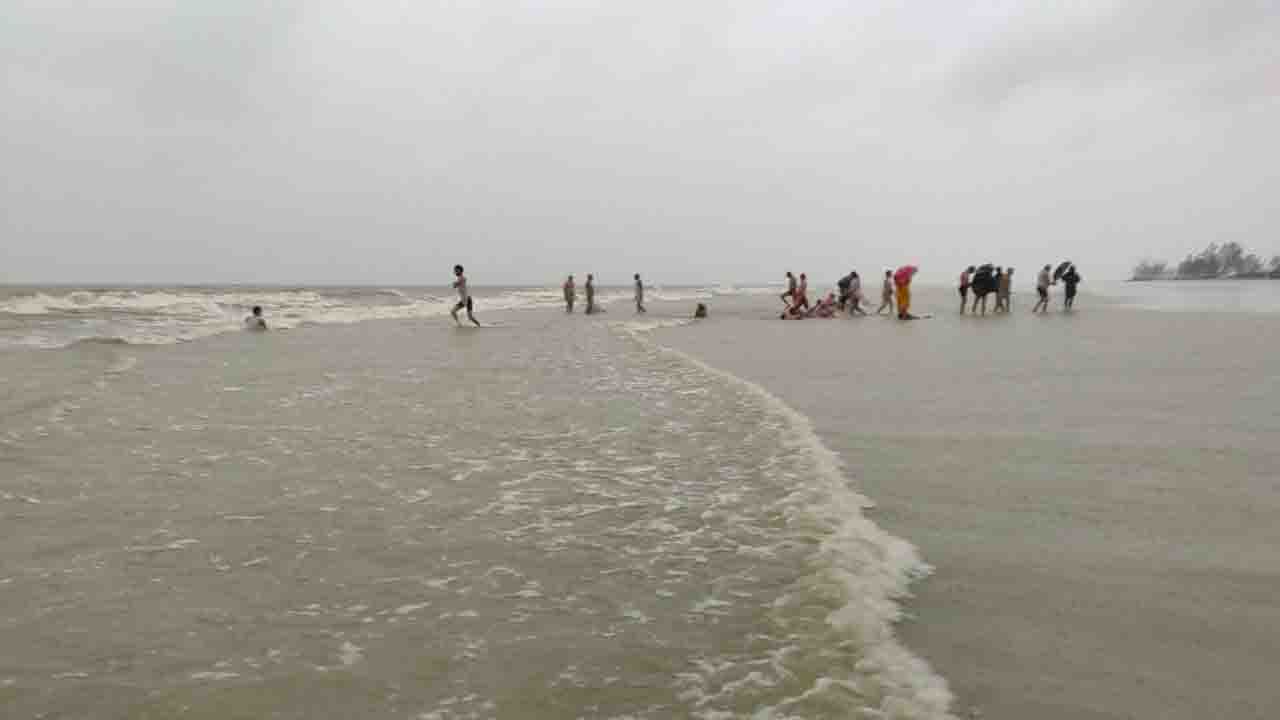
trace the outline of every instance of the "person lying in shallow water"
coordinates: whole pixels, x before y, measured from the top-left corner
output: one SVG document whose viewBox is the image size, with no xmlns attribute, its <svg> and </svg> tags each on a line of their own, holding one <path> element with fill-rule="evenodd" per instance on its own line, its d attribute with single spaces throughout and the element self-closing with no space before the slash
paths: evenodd
<svg viewBox="0 0 1280 720">
<path fill-rule="evenodd" d="M 798 305 L 793 305 L 789 307 L 781 314 L 780 319 L 789 320 L 799 320 L 813 318 L 830 319 L 836 317 L 837 307 L 837 301 L 833 292 L 829 294 L 807 310 Z"/>
</svg>

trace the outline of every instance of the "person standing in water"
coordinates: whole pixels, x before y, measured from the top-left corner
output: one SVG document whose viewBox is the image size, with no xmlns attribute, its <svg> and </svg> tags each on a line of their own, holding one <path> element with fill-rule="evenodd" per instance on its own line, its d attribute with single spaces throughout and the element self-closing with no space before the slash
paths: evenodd
<svg viewBox="0 0 1280 720">
<path fill-rule="evenodd" d="M 1000 313 L 1002 307 L 1000 289 L 1004 284 L 1004 279 L 1005 275 L 1002 267 L 997 266 L 992 281 L 992 291 L 995 296 L 995 307 L 992 313 Z"/>
<path fill-rule="evenodd" d="M 586 308 L 584 312 L 589 315 L 594 314 L 596 310 L 594 301 L 595 297 L 594 275 L 589 273 L 585 285 Z"/>
<path fill-rule="evenodd" d="M 1065 286 L 1064 299 L 1064 311 L 1069 311 L 1073 309 L 1074 302 L 1077 292 L 1077 287 L 1082 279 L 1078 273 L 1075 266 L 1071 265 L 1061 278 Z"/>
<path fill-rule="evenodd" d="M 635 295 L 636 313 L 643 314 L 647 312 L 644 306 L 644 286 L 640 274 L 634 274 L 635 286 Z"/>
<path fill-rule="evenodd" d="M 862 293 L 860 276 L 855 271 L 851 273 L 851 278 L 848 290 L 848 295 L 849 311 L 850 315 L 856 314 L 865 316 L 868 313 L 861 307 Z"/>
<path fill-rule="evenodd" d="M 911 295 L 910 285 L 914 275 L 917 271 L 916 266 L 907 266 L 900 276 L 894 276 L 897 293 L 898 318 L 902 320 L 907 320 L 918 319 L 910 313 Z"/>
<path fill-rule="evenodd" d="M 976 269 L 974 266 L 970 266 L 960 274 L 958 290 L 961 299 L 960 314 L 964 315 L 966 306 L 968 294 L 970 288 L 972 275 Z"/>
<path fill-rule="evenodd" d="M 569 275 L 563 286 L 563 290 L 567 313 L 572 313 L 576 299 L 576 288 L 573 275 Z"/>
<path fill-rule="evenodd" d="M 840 310 L 844 310 L 849 300 L 849 290 L 856 272 L 852 271 L 837 282 L 837 287 L 839 291 L 838 302 L 838 306 Z"/>
<path fill-rule="evenodd" d="M 807 296 L 807 275 L 801 272 L 799 286 L 795 293 L 795 299 L 796 307 L 802 307 L 808 310 L 810 306 Z"/>
<path fill-rule="evenodd" d="M 1014 272 L 1013 267 L 1006 270 L 1003 286 L 1001 286 L 999 299 L 1003 304 L 1004 312 L 1011 312 L 1012 288 L 1012 280 Z"/>
<path fill-rule="evenodd" d="M 1039 300 L 1033 308 L 1033 314 L 1040 311 L 1047 312 L 1049 301 L 1049 287 L 1051 283 L 1051 269 L 1049 265 L 1045 265 L 1038 275 L 1037 280 L 1037 291 L 1039 296 Z"/>
<path fill-rule="evenodd" d="M 267 324 L 263 316 L 263 310 L 261 306 L 254 306 L 251 311 L 251 315 L 245 318 L 244 322 L 246 329 L 256 331 L 263 331 L 267 330 Z"/>
<path fill-rule="evenodd" d="M 893 304 L 894 290 L 891 270 L 886 270 L 884 276 L 882 287 L 882 303 L 876 311 L 877 316 L 881 314 L 887 308 L 892 315 L 894 309 Z"/>
<path fill-rule="evenodd" d="M 789 307 L 794 304 L 796 300 L 797 282 L 795 277 L 792 272 L 788 271 L 785 274 L 788 283 L 787 290 L 780 296 L 785 305 Z"/>
<path fill-rule="evenodd" d="M 460 327 L 461 323 L 458 317 L 458 312 L 465 308 L 468 318 L 478 328 L 480 324 L 473 315 L 473 301 L 468 288 L 467 280 L 464 274 L 464 269 L 462 265 L 454 265 L 455 280 L 451 285 L 458 291 L 459 301 L 452 310 L 451 314 L 456 324 Z"/>
</svg>

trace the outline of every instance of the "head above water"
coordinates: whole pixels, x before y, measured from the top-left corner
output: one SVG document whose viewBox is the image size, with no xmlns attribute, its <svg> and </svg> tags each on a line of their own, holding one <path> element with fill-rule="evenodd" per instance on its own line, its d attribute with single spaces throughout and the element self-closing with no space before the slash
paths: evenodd
<svg viewBox="0 0 1280 720">
<path fill-rule="evenodd" d="M 262 314 L 263 310 L 261 306 L 254 306 L 252 309 L 252 315 L 259 318 Z"/>
<path fill-rule="evenodd" d="M 459 264 L 454 266 L 453 270 L 455 275 L 463 275 L 464 269 L 462 265 Z"/>
</svg>

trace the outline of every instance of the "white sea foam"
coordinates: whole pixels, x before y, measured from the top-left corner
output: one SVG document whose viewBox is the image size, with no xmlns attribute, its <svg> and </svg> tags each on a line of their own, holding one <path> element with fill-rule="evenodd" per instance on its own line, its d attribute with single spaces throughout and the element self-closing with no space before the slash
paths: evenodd
<svg viewBox="0 0 1280 720">
<path fill-rule="evenodd" d="M 0 339 L 4 345 L 53 348 L 88 342 L 104 342 L 151 345 L 184 342 L 242 329 L 242 320 L 255 304 L 267 308 L 268 324 L 279 330 L 314 324 L 348 324 L 371 320 L 440 317 L 451 311 L 455 298 L 447 289 L 404 291 L 396 288 L 314 289 L 187 288 L 141 289 L 46 291 L 0 298 L 0 313 L 34 322 L 29 328 L 6 332 Z M 476 295 L 482 310 L 508 310 L 558 306 L 563 301 L 559 288 L 520 288 Z M 647 296 L 654 301 L 706 300 L 716 294 L 751 292 L 732 288 L 652 288 Z M 600 306 L 631 300 L 630 289 L 609 288 L 597 293 Z"/>
<path fill-rule="evenodd" d="M 903 616 L 898 602 L 909 596 L 909 584 L 932 571 L 910 543 L 886 533 L 862 514 L 872 504 L 867 498 L 849 489 L 840 458 L 822 443 L 809 420 L 760 385 L 714 367 L 689 354 L 659 344 L 649 337 L 650 331 L 672 323 L 639 321 L 613 324 L 645 346 L 665 353 L 746 391 L 785 421 L 782 437 L 785 444 L 809 457 L 815 471 L 793 493 L 789 504 L 803 514 L 793 520 L 822 528 L 824 538 L 812 559 L 816 571 L 805 581 L 816 584 L 835 582 L 844 604 L 826 619 L 833 626 L 853 636 L 863 650 L 863 660 L 858 667 L 860 695 L 880 698 L 877 710 L 884 717 L 930 720 L 953 720 L 950 709 L 953 699 L 946 682 L 922 659 L 914 655 L 897 640 L 892 627 Z M 708 598 L 694 605 L 694 612 L 713 612 L 719 601 Z M 760 713 L 759 717 L 779 717 L 776 711 L 803 698 L 792 698 Z M 818 685 L 846 682 L 823 678 Z M 816 686 L 806 693 L 822 690 Z"/>
</svg>

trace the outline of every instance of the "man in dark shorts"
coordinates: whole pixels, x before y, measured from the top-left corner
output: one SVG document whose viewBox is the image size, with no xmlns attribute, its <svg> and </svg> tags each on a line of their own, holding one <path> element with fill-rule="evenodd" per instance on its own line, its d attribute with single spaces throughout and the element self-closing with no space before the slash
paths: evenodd
<svg viewBox="0 0 1280 720">
<path fill-rule="evenodd" d="M 458 318 L 458 312 L 465 308 L 467 316 L 476 327 L 480 327 L 480 323 L 476 319 L 473 314 L 473 300 L 469 293 L 463 266 L 459 265 L 454 265 L 454 272 L 456 279 L 452 286 L 457 290 L 459 297 L 459 301 L 452 310 L 451 314 L 456 323 L 461 327 L 461 323 Z"/>
</svg>

